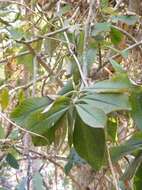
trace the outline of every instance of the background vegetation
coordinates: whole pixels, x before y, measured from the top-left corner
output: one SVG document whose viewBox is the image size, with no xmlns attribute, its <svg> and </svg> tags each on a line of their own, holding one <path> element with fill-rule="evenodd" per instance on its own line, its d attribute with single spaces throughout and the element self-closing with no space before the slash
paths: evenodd
<svg viewBox="0 0 142 190">
<path fill-rule="evenodd" d="M 142 79 L 142 5 L 141 0 L 130 1 L 118 0 L 57 0 L 0 0 L 0 123 L 0 190 L 44 190 L 48 189 L 59 190 L 69 189 L 86 190 L 142 190 L 142 89 L 141 85 Z"/>
</svg>

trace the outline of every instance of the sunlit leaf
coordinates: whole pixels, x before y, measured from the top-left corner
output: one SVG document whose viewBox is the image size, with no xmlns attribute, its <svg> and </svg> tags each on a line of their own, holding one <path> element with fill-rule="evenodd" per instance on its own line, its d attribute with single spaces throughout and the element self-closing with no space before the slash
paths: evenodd
<svg viewBox="0 0 142 190">
<path fill-rule="evenodd" d="M 115 70 L 116 72 L 123 73 L 125 72 L 121 64 L 120 64 L 114 60 L 113 59 L 109 59 L 109 60 L 111 64 Z"/>
<path fill-rule="evenodd" d="M 77 104 L 76 107 L 78 114 L 84 123 L 89 126 L 95 128 L 104 128 L 106 124 L 106 116 L 104 112 L 98 108 L 95 107 L 95 105 L 87 104 Z"/>
<path fill-rule="evenodd" d="M 5 133 L 4 129 L 1 125 L 0 123 L 0 139 L 4 139 L 5 137 Z"/>
<path fill-rule="evenodd" d="M 8 107 L 9 101 L 9 92 L 7 88 L 3 88 L 0 92 L 0 102 L 2 109 L 6 109 Z"/>
<path fill-rule="evenodd" d="M 92 31 L 91 36 L 95 36 L 94 37 L 98 35 L 98 34 L 102 32 L 106 32 L 110 31 L 111 27 L 111 24 L 106 22 L 102 23 L 96 23 Z"/>
<path fill-rule="evenodd" d="M 53 142 L 55 135 L 55 130 L 61 126 L 63 124 L 61 123 L 60 123 L 63 116 L 65 116 L 65 115 L 69 108 L 70 99 L 66 97 L 60 97 L 53 103 L 50 109 L 46 112 L 45 113 L 41 112 L 41 110 L 31 113 L 26 122 L 24 128 L 25 128 L 35 133 L 43 136 L 47 138 L 47 140 L 46 140 L 43 138 L 37 136 L 33 136 L 33 143 L 37 146 L 41 146 L 46 145 Z"/>
<path fill-rule="evenodd" d="M 92 66 L 95 61 L 97 52 L 97 49 L 93 48 L 88 48 L 86 52 L 86 56 L 85 54 L 86 58 L 86 61 L 89 74 L 90 73 Z"/>
<path fill-rule="evenodd" d="M 121 93 L 130 91 L 133 86 L 129 80 L 127 75 L 125 74 L 116 74 L 118 75 L 114 76 L 110 79 L 99 82 L 95 83 L 97 84 L 91 85 L 88 87 L 84 89 L 91 92 L 96 92 L 113 93 L 111 92 L 116 93 Z"/>
<path fill-rule="evenodd" d="M 101 7 L 103 8 L 108 7 L 108 0 L 101 0 L 100 3 Z"/>
<path fill-rule="evenodd" d="M 40 98 L 38 97 L 33 97 L 35 98 L 30 98 L 25 100 L 12 111 L 11 116 L 12 120 L 14 121 L 18 124 L 24 126 L 27 120 L 30 116 L 32 114 L 37 111 L 42 111 L 48 104 L 49 106 L 50 101 L 49 98 L 45 97 Z"/>
<path fill-rule="evenodd" d="M 92 93 L 94 94 L 89 94 L 79 99 L 79 101 L 84 102 L 89 105 L 93 106 L 104 111 L 107 114 L 114 111 L 125 110 L 129 110 L 129 111 L 131 110 L 131 106 L 129 102 L 129 97 L 126 95 L 122 94 L 102 93 Z"/>
<path fill-rule="evenodd" d="M 115 142 L 116 141 L 117 133 L 117 127 L 118 123 L 116 119 L 110 117 L 109 119 L 108 117 L 107 126 L 107 139 L 111 141 L 111 142 Z"/>
</svg>

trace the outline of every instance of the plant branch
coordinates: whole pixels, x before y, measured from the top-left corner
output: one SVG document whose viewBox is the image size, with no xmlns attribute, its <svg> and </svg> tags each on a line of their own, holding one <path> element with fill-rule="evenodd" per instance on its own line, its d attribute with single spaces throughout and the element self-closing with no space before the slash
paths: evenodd
<svg viewBox="0 0 142 190">
<path fill-rule="evenodd" d="M 115 174 L 115 173 L 112 163 L 109 150 L 108 145 L 106 145 L 107 153 L 108 158 L 108 162 L 110 169 L 113 179 L 115 188 L 116 190 L 120 190 L 119 189 L 117 181 Z"/>
<path fill-rule="evenodd" d="M 7 61 L 13 58 L 13 59 L 16 58 L 30 54 L 30 52 L 29 51 L 26 51 L 22 52 L 16 55 L 10 56 L 8 56 L 8 57 L 1 60 L 0 63 L 0 64 L 4 64 L 8 62 Z"/>
<path fill-rule="evenodd" d="M 119 27 L 114 25 L 111 25 L 111 27 L 115 29 L 120 31 L 121 32 L 134 42 L 137 43 L 137 41 L 131 34 Z"/>
<path fill-rule="evenodd" d="M 15 123 L 11 120 L 4 114 L 1 112 L 0 113 L 0 118 L 2 118 L 10 124 L 11 124 L 15 127 L 21 130 L 22 131 L 26 132 L 32 135 L 40 137 L 46 140 L 47 141 L 48 141 L 46 137 L 43 136 L 38 134 L 31 131 L 27 131 L 29 130 L 23 128 Z"/>
<path fill-rule="evenodd" d="M 24 85 L 22 85 L 18 86 L 13 89 L 10 90 L 9 93 L 11 95 L 15 92 L 19 90 L 20 89 L 26 89 L 33 85 L 34 84 L 34 80 L 32 80 L 32 81 Z M 42 76 L 38 78 L 37 78 L 36 82 L 42 81 L 43 79 L 47 79 L 48 77 L 48 75 L 43 75 L 45 76 Z M 3 88 L 5 87 L 4 85 Z M 1 89 L 1 88 L 0 87 L 0 89 Z"/>
<path fill-rule="evenodd" d="M 54 72 L 49 66 L 42 58 L 39 54 L 37 54 L 33 48 L 32 48 L 30 44 L 24 41 L 18 41 L 16 40 L 17 43 L 21 43 L 27 46 L 27 47 L 33 56 L 35 56 L 40 65 L 51 75 L 56 76 L 56 72 L 55 74 Z M 55 77 L 55 78 L 58 83 L 60 87 L 63 87 L 63 83 L 62 82 L 59 78 Z"/>
<path fill-rule="evenodd" d="M 88 16 L 85 23 L 84 32 L 84 39 L 83 54 L 83 73 L 85 80 L 87 79 L 88 75 L 87 62 L 86 57 L 88 42 L 88 38 L 90 31 L 90 25 L 92 21 L 93 17 L 93 15 L 95 19 L 96 10 L 96 6 L 95 8 L 96 4 L 96 0 L 91 0 L 90 3 Z"/>
<path fill-rule="evenodd" d="M 123 56 L 121 54 L 123 53 L 121 52 L 118 53 L 114 55 L 109 58 L 107 58 L 107 59 L 102 66 L 103 67 L 98 68 L 97 73 L 101 71 L 109 62 L 110 59 L 115 59 L 119 57 L 120 56 Z M 124 49 L 123 52 L 128 51 L 140 46 L 141 44 L 142 46 L 142 40 L 132 45 L 127 48 Z"/>
<path fill-rule="evenodd" d="M 86 81 L 85 77 L 82 70 L 81 66 L 77 57 L 72 49 L 72 47 L 67 34 L 68 33 L 64 32 L 64 36 L 67 42 L 68 49 L 75 61 L 79 70 L 81 77 L 82 81 L 86 87 L 88 85 Z M 62 18 L 61 21 L 62 25 L 64 25 Z"/>
<path fill-rule="evenodd" d="M 47 160 L 55 165 L 64 172 L 64 167 L 62 166 L 57 162 L 53 159 L 53 157 L 47 155 L 47 154 L 34 151 L 34 150 L 29 149 L 30 152 L 38 155 L 42 158 L 44 159 L 48 159 Z M 74 179 L 74 175 L 73 177 L 72 174 L 69 173 L 68 175 L 72 181 L 79 189 L 80 190 L 84 190 L 80 184 Z M 23 150 L 23 147 L 19 145 L 16 145 L 14 146 Z"/>
</svg>

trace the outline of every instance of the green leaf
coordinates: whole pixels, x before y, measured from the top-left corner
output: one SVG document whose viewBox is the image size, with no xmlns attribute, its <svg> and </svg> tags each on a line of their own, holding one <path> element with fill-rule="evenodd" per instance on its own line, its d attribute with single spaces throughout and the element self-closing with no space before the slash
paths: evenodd
<svg viewBox="0 0 142 190">
<path fill-rule="evenodd" d="M 107 139 L 113 142 L 117 141 L 116 140 L 117 132 L 117 127 L 118 123 L 116 119 L 114 118 L 109 117 L 107 123 Z"/>
<path fill-rule="evenodd" d="M 33 55 L 29 53 L 30 54 L 20 56 L 16 58 L 16 61 L 18 65 L 25 65 L 27 69 L 31 72 L 33 71 L 33 59 L 34 59 Z M 19 52 L 20 53 L 27 51 L 27 49 L 26 48 L 22 48 Z"/>
<path fill-rule="evenodd" d="M 127 15 L 123 16 L 122 15 L 118 16 L 112 16 L 112 20 L 113 22 L 117 22 L 120 21 L 129 25 L 134 25 L 138 20 L 138 16 Z"/>
<path fill-rule="evenodd" d="M 9 153 L 8 153 L 6 157 L 6 160 L 9 165 L 13 168 L 15 169 L 19 169 L 19 165 L 17 161 L 13 155 Z"/>
<path fill-rule="evenodd" d="M 116 72 L 120 73 L 124 73 L 125 72 L 121 64 L 117 63 L 115 60 L 111 59 L 109 59 L 110 62 L 112 66 L 115 70 Z"/>
<path fill-rule="evenodd" d="M 8 30 L 13 40 L 21 40 L 24 36 L 25 38 L 25 32 L 24 32 L 22 27 L 17 28 L 19 27 L 16 28 L 12 27 L 9 29 Z"/>
<path fill-rule="evenodd" d="M 102 8 L 101 12 L 104 14 L 111 15 L 116 15 L 117 14 L 116 10 L 112 7 L 106 6 L 107 7 Z"/>
<path fill-rule="evenodd" d="M 46 112 L 40 112 L 42 111 L 36 112 L 29 117 L 26 126 L 26 128 L 32 130 L 34 132 L 38 132 L 40 133 L 43 129 L 44 133 L 46 131 L 46 127 L 44 126 L 47 126 L 47 128 L 50 128 L 55 125 L 55 124 L 64 114 L 69 108 L 70 99 L 67 97 L 62 97 L 64 96 L 60 97 L 51 105 L 50 109 Z"/>
<path fill-rule="evenodd" d="M 93 105 L 85 104 L 76 104 L 76 106 L 75 106 L 78 113 L 78 114 L 84 123 L 89 126 L 95 128 L 104 128 L 106 124 L 107 119 L 105 113 L 101 110 L 97 108 Z"/>
<path fill-rule="evenodd" d="M 133 180 L 133 184 L 134 190 L 141 190 L 142 184 L 142 164 L 141 164 L 138 169 L 135 175 Z"/>
<path fill-rule="evenodd" d="M 36 135 L 33 139 L 33 143 L 37 146 L 41 145 L 45 145 L 52 142 L 54 138 L 55 130 L 56 128 L 60 127 L 60 122 L 63 116 L 65 116 L 66 113 L 69 108 L 70 100 L 70 98 L 61 96 L 63 97 L 60 97 L 53 103 L 48 111 L 44 113 L 40 111 L 34 112 L 36 113 L 31 114 L 26 123 L 25 128 L 33 132 L 46 137 L 49 141 L 48 143 L 45 139 L 41 139 L 42 138 L 40 137 L 36 137 Z M 36 141 L 36 139 L 40 139 L 40 140 Z"/>
<path fill-rule="evenodd" d="M 38 172 L 36 172 L 33 177 L 33 186 L 34 190 L 40 190 L 38 189 L 42 190 L 45 190 L 45 187 L 43 185 L 43 179 L 40 173 Z"/>
<path fill-rule="evenodd" d="M 110 1 L 106 0 L 101 0 L 100 2 L 101 8 L 109 7 L 108 6 L 108 2 Z"/>
<path fill-rule="evenodd" d="M 90 74 L 90 71 L 94 62 L 95 62 L 97 51 L 97 49 L 93 48 L 89 48 L 88 50 L 87 48 L 86 55 L 86 59 L 88 71 Z"/>
<path fill-rule="evenodd" d="M 7 88 L 3 88 L 0 93 L 0 103 L 3 110 L 7 108 L 9 103 L 9 93 Z"/>
<path fill-rule="evenodd" d="M 82 55 L 83 53 L 84 37 L 84 33 L 82 30 L 77 37 L 77 52 Z"/>
<path fill-rule="evenodd" d="M 79 99 L 79 101 L 87 103 L 89 105 L 91 105 L 102 110 L 107 114 L 114 111 L 125 110 L 126 110 L 130 111 L 131 109 L 130 102 L 129 104 L 129 99 L 128 95 L 122 94 L 115 94 L 109 93 L 105 94 L 101 93 L 97 94 L 98 93 L 92 93 L 94 94 L 87 95 L 82 98 Z"/>
<path fill-rule="evenodd" d="M 0 65 L 0 80 L 5 80 L 5 76 L 4 65 Z"/>
<path fill-rule="evenodd" d="M 71 80 L 67 81 L 67 82 L 64 87 L 62 87 L 58 93 L 58 95 L 63 95 L 70 92 L 75 88 L 73 88 L 73 84 L 72 80 Z"/>
<path fill-rule="evenodd" d="M 87 49 L 86 56 L 87 64 L 89 64 L 89 65 L 94 63 L 96 56 L 96 49 L 94 48 L 89 48 L 91 49 Z"/>
<path fill-rule="evenodd" d="M 56 121 L 54 126 L 50 127 L 46 126 L 43 132 L 43 128 L 42 127 L 39 133 L 37 130 L 38 134 L 40 134 L 46 138 L 47 139 L 45 139 L 41 137 L 32 135 L 32 141 L 35 146 L 42 146 L 49 145 L 53 143 L 56 147 L 56 148 L 61 146 L 63 143 L 65 139 L 66 135 L 67 128 L 66 127 L 66 115 L 62 115 L 64 116 L 61 116 L 61 118 L 57 118 L 58 120 Z"/>
<path fill-rule="evenodd" d="M 125 74 L 116 74 L 118 75 L 114 76 L 110 79 L 99 82 L 93 85 L 88 86 L 90 87 L 88 87 L 84 89 L 91 92 L 95 92 L 100 93 L 100 92 L 107 93 L 120 93 L 129 92 L 133 86 L 130 82 L 127 75 Z"/>
<path fill-rule="evenodd" d="M 123 181 L 132 179 L 132 178 L 135 174 L 137 170 L 142 163 L 142 152 L 140 152 L 130 164 L 128 167 L 128 169 L 127 167 L 122 177 L 121 178 Z"/>
<path fill-rule="evenodd" d="M 76 150 L 78 154 L 90 164 L 95 170 L 99 170 L 103 164 L 104 160 L 105 148 L 105 134 L 103 129 L 93 128 L 88 126 L 77 116 L 75 124 L 75 127 L 73 137 L 73 143 Z"/>
<path fill-rule="evenodd" d="M 67 115 L 67 119 L 68 131 L 68 143 L 70 147 L 72 147 L 73 141 L 73 132 L 75 121 L 76 113 L 74 107 L 71 106 L 68 111 Z"/>
<path fill-rule="evenodd" d="M 48 97 L 43 97 L 41 98 L 37 97 L 33 97 L 35 98 L 30 98 L 25 100 L 12 111 L 11 116 L 12 120 L 16 122 L 18 125 L 25 126 L 26 123 L 28 118 L 30 117 L 30 115 L 38 111 L 43 111 L 44 108 L 48 105 L 49 105 L 50 101 Z"/>
<path fill-rule="evenodd" d="M 110 31 L 111 27 L 111 24 L 106 22 L 102 23 L 99 23 L 95 24 L 95 25 L 91 33 L 91 36 L 94 37 L 98 35 L 98 34 L 102 32 L 106 32 Z"/>
<path fill-rule="evenodd" d="M 141 131 L 142 129 L 142 92 L 138 92 L 136 91 L 132 93 L 130 97 L 130 101 L 132 109 L 131 114 L 132 114 L 132 118 L 133 118 L 137 126 Z"/>
<path fill-rule="evenodd" d="M 5 137 L 5 133 L 4 129 L 1 125 L 0 123 L 0 139 L 4 139 Z"/>
<path fill-rule="evenodd" d="M 116 162 L 124 156 L 128 154 L 130 154 L 138 150 L 141 150 L 142 148 L 142 133 L 140 132 L 135 134 L 132 137 L 124 143 L 118 146 L 114 147 L 111 148 L 111 158 L 113 162 Z"/>
<path fill-rule="evenodd" d="M 122 40 L 123 38 L 123 34 L 118 30 L 112 27 L 110 33 L 111 40 L 114 45 L 118 45 Z"/>
<path fill-rule="evenodd" d="M 25 95 L 26 94 L 24 90 L 22 89 L 20 90 L 19 90 L 17 94 L 17 98 L 20 105 L 26 98 Z"/>
<path fill-rule="evenodd" d="M 129 50 L 125 49 L 120 52 L 123 58 L 127 59 L 129 54 Z"/>
</svg>

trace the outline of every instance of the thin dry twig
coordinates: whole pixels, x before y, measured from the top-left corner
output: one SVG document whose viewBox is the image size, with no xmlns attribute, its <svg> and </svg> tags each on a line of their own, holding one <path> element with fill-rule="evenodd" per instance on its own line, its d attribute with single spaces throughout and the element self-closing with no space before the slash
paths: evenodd
<svg viewBox="0 0 142 190">
<path fill-rule="evenodd" d="M 27 10 L 33 13 L 34 14 L 38 15 L 35 11 L 30 8 L 25 4 L 22 3 L 18 1 L 10 0 L 0 0 L 0 3 L 7 3 L 16 4 L 23 7 Z"/>
<path fill-rule="evenodd" d="M 30 152 L 40 156 L 41 158 L 46 159 L 50 162 L 54 164 L 55 165 L 64 172 L 64 167 L 62 166 L 57 162 L 53 159 L 54 158 L 44 153 L 38 152 L 34 150 L 30 149 L 29 150 Z M 78 188 L 80 190 L 84 190 L 80 184 L 75 180 L 73 175 L 69 173 L 68 175 L 69 177 L 72 181 Z M 14 146 L 23 150 L 23 147 L 19 145 L 16 145 Z"/>
<path fill-rule="evenodd" d="M 28 130 L 23 128 L 15 123 L 4 114 L 1 112 L 0 113 L 0 117 L 7 121 L 7 122 L 11 124 L 15 127 L 21 130 L 22 131 L 26 132 L 32 135 L 40 137 L 44 139 L 48 142 L 47 138 L 43 136 Z"/>
<path fill-rule="evenodd" d="M 109 150 L 108 145 L 106 145 L 107 152 L 108 158 L 108 162 L 110 169 L 113 179 L 114 185 L 116 190 L 119 190 L 118 183 L 116 178 L 114 169 L 112 163 Z"/>
<path fill-rule="evenodd" d="M 56 78 L 56 73 L 54 73 L 54 71 L 50 68 L 48 64 L 46 64 L 46 63 L 39 54 L 37 54 L 35 50 L 34 50 L 30 44 L 24 41 L 16 41 L 17 43 L 21 43 L 27 46 L 27 47 L 33 56 L 35 56 L 35 57 L 41 66 L 51 75 L 55 76 L 55 78 L 58 83 L 60 87 L 63 87 L 63 84 L 61 80 L 57 77 Z"/>
<path fill-rule="evenodd" d="M 67 43 L 67 46 L 70 53 L 74 59 L 76 63 L 81 76 L 82 81 L 86 87 L 88 85 L 86 81 L 82 70 L 81 65 L 79 62 L 79 61 L 72 48 L 72 44 L 71 44 L 67 34 L 65 30 L 64 32 L 64 36 Z M 60 10 L 60 7 L 61 1 L 59 0 L 57 4 L 57 14 Z M 64 25 L 63 19 L 61 18 L 59 19 L 64 29 L 65 26 Z"/>
<path fill-rule="evenodd" d="M 34 84 L 34 81 L 32 81 L 28 83 L 27 84 L 18 86 L 14 88 L 9 91 L 9 95 L 11 95 L 17 91 L 21 89 L 24 89 L 25 90 L 30 87 Z M 43 80 L 43 79 L 47 79 L 48 77 L 48 75 L 43 75 L 45 76 L 38 77 L 36 81 L 37 82 L 39 82 Z M 6 87 L 7 87 L 7 85 L 3 85 L 3 88 Z M 1 91 L 2 87 L 0 87 L 0 89 Z"/>
<path fill-rule="evenodd" d="M 107 61 L 106 59 L 104 63 L 102 66 L 103 67 L 101 67 L 97 70 L 97 74 L 98 73 L 108 64 L 110 59 L 115 59 L 121 56 L 122 56 L 122 52 L 121 51 L 116 54 L 108 58 L 107 57 Z M 126 52 L 131 50 L 135 48 L 140 46 L 141 44 L 142 46 L 142 40 L 132 45 L 127 48 L 124 49 L 123 52 Z"/>
<path fill-rule="evenodd" d="M 90 29 L 90 25 L 92 21 L 92 19 L 96 18 L 95 17 L 96 11 L 96 0 L 91 0 L 90 3 L 88 16 L 85 23 L 84 32 L 84 40 L 83 55 L 83 74 L 85 78 L 85 80 L 87 80 L 88 74 L 87 63 L 86 58 L 86 54 L 88 43 L 88 38 Z"/>
<path fill-rule="evenodd" d="M 67 34 L 68 33 L 64 32 L 64 36 L 67 42 L 68 49 L 74 59 L 76 63 L 81 76 L 81 78 L 85 86 L 89 86 L 88 85 L 86 81 L 85 77 L 82 70 L 81 65 L 79 62 L 79 61 L 71 47 L 72 47 Z M 62 25 L 64 25 L 62 18 L 61 21 Z"/>
<path fill-rule="evenodd" d="M 16 55 L 8 56 L 8 57 L 1 60 L 0 63 L 1 64 L 6 64 L 8 61 L 9 60 L 23 56 L 30 54 L 30 52 L 29 51 L 25 51 L 23 52 L 22 52 Z"/>
</svg>

